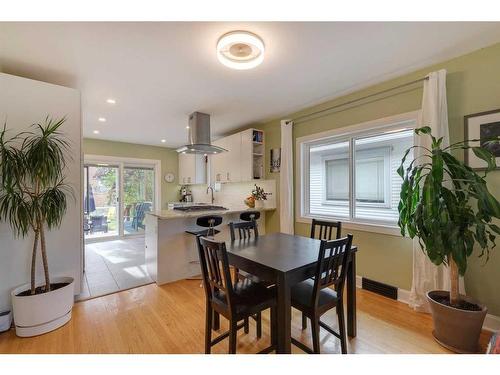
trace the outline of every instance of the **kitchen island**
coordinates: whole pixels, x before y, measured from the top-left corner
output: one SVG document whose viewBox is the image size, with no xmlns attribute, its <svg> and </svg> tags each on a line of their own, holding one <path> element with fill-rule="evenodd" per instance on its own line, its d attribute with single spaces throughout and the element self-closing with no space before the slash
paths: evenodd
<svg viewBox="0 0 500 375">
<path fill-rule="evenodd" d="M 159 285 L 200 275 L 201 271 L 198 260 L 198 253 L 196 247 L 196 239 L 194 235 L 186 233 L 187 230 L 204 229 L 196 226 L 196 219 L 201 216 L 210 215 L 217 215 L 222 216 L 224 222 L 216 228 L 221 232 L 215 238 L 222 241 L 229 241 L 230 237 L 228 223 L 239 221 L 240 214 L 245 211 L 262 211 L 261 217 L 258 221 L 259 234 L 265 234 L 265 218 L 264 211 L 272 210 L 276 207 L 265 207 L 261 209 L 250 209 L 244 206 L 235 207 L 227 207 L 227 210 L 205 210 L 189 211 L 167 210 L 147 212 L 145 222 L 146 226 L 145 237 L 145 245 L 146 268 L 150 277 Z"/>
</svg>

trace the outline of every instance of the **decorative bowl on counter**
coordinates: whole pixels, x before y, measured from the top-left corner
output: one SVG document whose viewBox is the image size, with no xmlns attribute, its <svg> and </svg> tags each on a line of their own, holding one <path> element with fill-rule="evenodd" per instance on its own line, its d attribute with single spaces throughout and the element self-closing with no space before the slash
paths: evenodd
<svg viewBox="0 0 500 375">
<path fill-rule="evenodd" d="M 246 205 L 250 208 L 254 208 L 255 206 L 255 198 L 252 196 L 247 197 L 244 201 L 245 205 Z"/>
</svg>

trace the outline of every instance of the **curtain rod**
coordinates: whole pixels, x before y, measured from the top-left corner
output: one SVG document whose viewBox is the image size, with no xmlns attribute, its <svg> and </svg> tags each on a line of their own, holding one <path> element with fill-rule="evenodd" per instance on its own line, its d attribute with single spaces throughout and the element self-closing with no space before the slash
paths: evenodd
<svg viewBox="0 0 500 375">
<path fill-rule="evenodd" d="M 294 118 L 288 124 L 292 124 L 297 121 L 319 114 L 330 111 L 330 110 L 364 100 L 369 98 L 375 96 L 388 92 L 404 87 L 420 82 L 430 79 L 426 75 L 425 77 L 409 82 L 390 88 L 355 99 L 339 104 L 320 110 L 307 114 Z"/>
</svg>

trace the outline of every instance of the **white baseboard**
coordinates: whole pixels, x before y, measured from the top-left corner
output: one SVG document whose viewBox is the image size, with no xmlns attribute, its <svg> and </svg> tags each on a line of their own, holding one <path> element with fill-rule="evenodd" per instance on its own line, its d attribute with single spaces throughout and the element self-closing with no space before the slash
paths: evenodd
<svg viewBox="0 0 500 375">
<path fill-rule="evenodd" d="M 404 289 L 398 288 L 398 301 L 403 302 L 401 303 L 409 304 L 410 295 L 410 291 Z"/>
<path fill-rule="evenodd" d="M 358 288 L 362 288 L 362 276 L 358 275 L 356 275 L 356 287 Z"/>
<path fill-rule="evenodd" d="M 483 325 L 483 329 L 488 331 L 495 332 L 500 331 L 500 317 L 492 314 L 487 314 Z M 398 301 L 407 304 L 409 303 L 410 291 L 404 289 L 398 288 Z M 356 287 L 361 288 L 362 286 L 362 276 L 358 275 L 356 277 Z"/>
</svg>

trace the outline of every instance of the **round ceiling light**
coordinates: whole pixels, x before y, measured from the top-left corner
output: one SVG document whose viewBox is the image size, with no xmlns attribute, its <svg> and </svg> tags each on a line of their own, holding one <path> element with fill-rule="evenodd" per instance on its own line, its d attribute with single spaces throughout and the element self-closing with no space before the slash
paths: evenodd
<svg viewBox="0 0 500 375">
<path fill-rule="evenodd" d="M 244 31 L 234 31 L 223 35 L 219 40 L 217 44 L 217 57 L 222 64 L 233 69 L 242 70 L 251 69 L 261 64 L 264 58 L 264 44 L 261 38 L 252 33 Z"/>
</svg>

